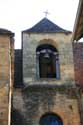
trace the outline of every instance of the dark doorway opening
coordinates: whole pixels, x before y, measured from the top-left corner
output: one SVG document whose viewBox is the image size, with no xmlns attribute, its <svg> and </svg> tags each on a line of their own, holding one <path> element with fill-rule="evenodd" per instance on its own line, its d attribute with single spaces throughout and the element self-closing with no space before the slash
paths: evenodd
<svg viewBox="0 0 83 125">
<path fill-rule="evenodd" d="M 38 69 L 40 69 L 36 71 L 39 72 L 39 77 L 42 78 L 57 78 L 57 80 L 60 76 L 59 63 L 59 55 L 57 49 L 51 45 L 47 44 L 45 44 L 38 46 L 38 48 L 36 49 L 37 61 Z"/>
<path fill-rule="evenodd" d="M 40 125 L 63 125 L 63 123 L 60 117 L 57 115 L 53 113 L 49 113 L 44 115 L 40 118 Z"/>
</svg>

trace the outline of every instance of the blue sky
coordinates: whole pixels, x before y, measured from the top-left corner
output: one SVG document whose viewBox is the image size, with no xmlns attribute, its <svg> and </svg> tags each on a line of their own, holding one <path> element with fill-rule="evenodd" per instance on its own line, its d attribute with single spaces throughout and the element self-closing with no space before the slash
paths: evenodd
<svg viewBox="0 0 83 125">
<path fill-rule="evenodd" d="M 76 14 L 79 0 L 0 0 L 0 16 L 1 14 L 0 23 L 0 28 L 5 28 L 10 30 L 15 33 L 15 48 L 20 48 L 21 44 L 21 31 L 22 31 L 31 27 L 43 18 L 45 17 L 44 11 L 45 12 L 47 9 L 50 14 L 48 15 L 48 19 L 49 19 L 55 23 L 56 24 L 65 29 L 73 31 L 71 30 L 73 30 Z"/>
</svg>

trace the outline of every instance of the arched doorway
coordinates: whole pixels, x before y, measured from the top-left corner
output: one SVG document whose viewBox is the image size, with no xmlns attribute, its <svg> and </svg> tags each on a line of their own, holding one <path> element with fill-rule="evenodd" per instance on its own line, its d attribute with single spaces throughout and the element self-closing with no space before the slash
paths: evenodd
<svg viewBox="0 0 83 125">
<path fill-rule="evenodd" d="M 44 115 L 40 118 L 39 124 L 42 125 L 63 125 L 63 123 L 60 117 L 57 115 L 53 113 L 48 113 Z"/>
<path fill-rule="evenodd" d="M 57 49 L 51 45 L 49 44 L 44 44 L 39 46 L 38 46 L 36 50 L 37 62 L 37 76 L 39 76 L 41 78 L 54 78 L 59 79 L 60 77 L 59 62 L 59 54 Z"/>
</svg>

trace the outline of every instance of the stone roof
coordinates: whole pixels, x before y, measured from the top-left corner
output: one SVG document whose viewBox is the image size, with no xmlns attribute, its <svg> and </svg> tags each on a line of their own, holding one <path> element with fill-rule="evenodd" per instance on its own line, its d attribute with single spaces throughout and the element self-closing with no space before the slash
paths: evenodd
<svg viewBox="0 0 83 125">
<path fill-rule="evenodd" d="M 0 28 L 0 35 L 5 35 L 14 36 L 14 33 L 6 29 Z"/>
<path fill-rule="evenodd" d="M 71 33 L 71 32 L 64 29 L 55 24 L 46 18 L 43 18 L 43 19 L 31 28 L 23 31 L 23 32 L 30 33 Z"/>
</svg>

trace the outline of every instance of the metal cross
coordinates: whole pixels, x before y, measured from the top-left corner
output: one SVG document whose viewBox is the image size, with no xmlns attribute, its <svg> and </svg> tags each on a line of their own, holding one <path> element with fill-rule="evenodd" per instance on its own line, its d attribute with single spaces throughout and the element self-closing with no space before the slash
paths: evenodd
<svg viewBox="0 0 83 125">
<path fill-rule="evenodd" d="M 45 13 L 45 17 L 47 17 L 48 13 L 49 14 L 48 10 L 43 13 Z"/>
</svg>

